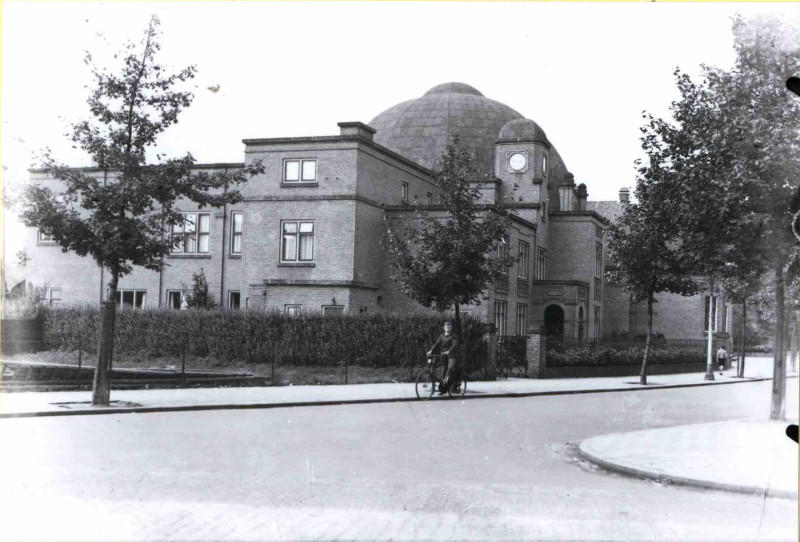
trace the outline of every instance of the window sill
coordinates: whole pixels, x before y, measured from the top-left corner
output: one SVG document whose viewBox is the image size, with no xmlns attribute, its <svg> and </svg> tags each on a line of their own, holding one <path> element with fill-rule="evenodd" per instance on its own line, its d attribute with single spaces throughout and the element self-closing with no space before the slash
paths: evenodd
<svg viewBox="0 0 800 542">
<path fill-rule="evenodd" d="M 229 254 L 228 258 L 229 257 L 231 259 L 241 259 L 242 257 L 242 255 L 240 254 Z"/>
<path fill-rule="evenodd" d="M 54 242 L 41 241 L 37 241 L 36 245 L 39 246 L 59 246 L 58 243 Z"/>
<path fill-rule="evenodd" d="M 281 188 L 298 188 L 296 187 L 305 188 L 318 187 L 318 182 L 314 181 L 314 182 L 281 182 Z"/>
<path fill-rule="evenodd" d="M 171 254 L 167 255 L 167 258 L 184 259 L 211 259 L 211 254 L 181 254 L 177 253 L 175 254 Z"/>
<path fill-rule="evenodd" d="M 277 267 L 315 267 L 316 264 L 313 262 L 280 262 Z"/>
</svg>

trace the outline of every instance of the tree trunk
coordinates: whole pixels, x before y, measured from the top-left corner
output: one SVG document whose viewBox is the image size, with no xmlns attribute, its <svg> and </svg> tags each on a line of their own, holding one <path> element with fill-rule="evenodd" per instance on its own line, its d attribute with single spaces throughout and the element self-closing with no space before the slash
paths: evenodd
<svg viewBox="0 0 800 542">
<path fill-rule="evenodd" d="M 713 381 L 715 378 L 713 372 L 713 332 L 715 325 L 715 313 L 716 305 L 714 302 L 714 278 L 712 274 L 710 281 L 709 309 L 708 318 L 708 335 L 707 358 L 707 362 L 706 373 L 704 379 Z"/>
<path fill-rule="evenodd" d="M 110 372 L 113 353 L 113 346 L 116 310 L 116 296 L 119 274 L 112 271 L 112 279 L 110 284 L 109 293 L 110 300 L 105 301 L 102 308 L 101 327 L 98 350 L 98 358 L 94 378 L 93 386 L 92 405 L 97 406 L 108 406 L 110 402 Z"/>
<path fill-rule="evenodd" d="M 741 344 L 741 352 L 738 370 L 738 378 L 744 378 L 745 365 L 746 347 L 746 299 L 744 299 L 742 303 L 742 321 Z"/>
<path fill-rule="evenodd" d="M 784 275 L 782 266 L 777 264 L 774 270 L 775 292 L 775 306 L 776 320 L 773 353 L 774 368 L 770 419 L 777 420 L 785 420 L 785 365 L 786 359 L 784 348 L 785 317 L 784 312 Z"/>
<path fill-rule="evenodd" d="M 651 341 L 653 317 L 653 298 L 651 294 L 648 299 L 648 328 L 643 361 L 640 376 L 640 385 L 647 385 L 647 362 Z"/>
</svg>

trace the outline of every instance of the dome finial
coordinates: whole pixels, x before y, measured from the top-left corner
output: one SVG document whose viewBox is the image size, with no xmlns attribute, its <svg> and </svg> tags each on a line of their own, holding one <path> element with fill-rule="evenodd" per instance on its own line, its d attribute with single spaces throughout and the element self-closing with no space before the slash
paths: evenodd
<svg viewBox="0 0 800 542">
<path fill-rule="evenodd" d="M 448 82 L 436 86 L 432 88 L 425 93 L 425 96 L 440 94 L 466 94 L 479 96 L 483 96 L 483 94 L 473 87 L 467 84 L 458 82 Z"/>
</svg>

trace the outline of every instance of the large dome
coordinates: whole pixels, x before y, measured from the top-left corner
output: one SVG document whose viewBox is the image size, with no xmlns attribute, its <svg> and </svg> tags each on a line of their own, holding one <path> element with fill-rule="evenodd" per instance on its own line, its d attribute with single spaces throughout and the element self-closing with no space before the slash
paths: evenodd
<svg viewBox="0 0 800 542">
<path fill-rule="evenodd" d="M 421 97 L 397 104 L 377 116 L 368 124 L 377 130 L 374 138 L 376 142 L 427 168 L 437 169 L 438 161 L 445 149 L 448 134 L 457 131 L 463 143 L 475 152 L 478 172 L 492 174 L 494 170 L 494 147 L 502 127 L 511 120 L 523 118 L 518 112 L 503 104 L 487 98 L 472 86 L 466 84 L 450 82 L 435 86 Z"/>
</svg>

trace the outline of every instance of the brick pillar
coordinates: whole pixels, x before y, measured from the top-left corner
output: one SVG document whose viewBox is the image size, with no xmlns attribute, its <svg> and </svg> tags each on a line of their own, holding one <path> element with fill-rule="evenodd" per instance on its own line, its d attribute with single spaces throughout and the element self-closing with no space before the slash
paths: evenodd
<svg viewBox="0 0 800 542">
<path fill-rule="evenodd" d="M 483 339 L 487 345 L 486 360 L 486 378 L 489 380 L 496 380 L 497 366 L 497 349 L 496 326 L 490 323 L 485 323 L 483 326 Z"/>
<path fill-rule="evenodd" d="M 528 366 L 528 377 L 533 378 L 543 378 L 545 374 L 546 360 L 546 345 L 547 337 L 540 329 L 530 328 L 527 337 L 527 343 L 526 358 Z"/>
</svg>

